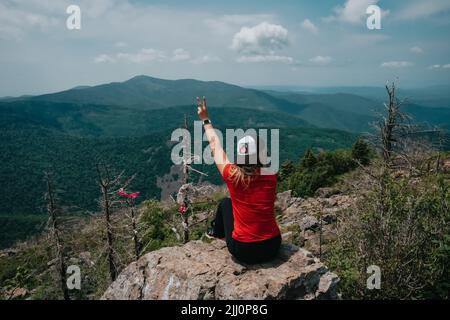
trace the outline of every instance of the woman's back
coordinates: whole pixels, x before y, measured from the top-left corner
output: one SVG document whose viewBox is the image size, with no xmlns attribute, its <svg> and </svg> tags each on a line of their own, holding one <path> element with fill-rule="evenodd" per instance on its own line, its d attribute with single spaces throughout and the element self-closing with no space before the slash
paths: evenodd
<svg viewBox="0 0 450 320">
<path fill-rule="evenodd" d="M 274 209 L 274 204 L 276 196 L 277 176 L 272 174 L 268 175 L 262 175 L 258 174 L 252 177 L 247 187 L 242 183 L 234 183 L 230 173 L 234 165 L 228 163 L 223 170 L 223 178 L 227 185 L 229 190 L 232 203 L 234 218 L 234 222 L 233 239 L 243 242 L 253 242 L 266 240 L 277 236 L 280 232 L 275 218 Z"/>
<path fill-rule="evenodd" d="M 224 238 L 230 253 L 241 262 L 252 264 L 268 261 L 277 255 L 282 241 L 279 229 L 275 219 L 274 206 L 277 180 L 276 175 L 268 173 L 264 167 L 265 161 L 265 148 L 260 138 L 248 134 L 238 140 L 236 164 L 232 164 L 222 147 L 220 140 L 210 121 L 206 106 L 206 99 L 198 99 L 198 114 L 203 123 L 214 160 L 217 167 L 228 187 L 231 198 L 225 198 L 220 201 L 214 219 L 211 223 L 211 227 L 205 235 L 210 238 Z"/>
</svg>

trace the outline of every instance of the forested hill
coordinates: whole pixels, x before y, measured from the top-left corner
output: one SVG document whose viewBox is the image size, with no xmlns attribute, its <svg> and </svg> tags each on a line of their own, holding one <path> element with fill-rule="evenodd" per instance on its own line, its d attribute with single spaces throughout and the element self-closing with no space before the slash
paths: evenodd
<svg viewBox="0 0 450 320">
<path fill-rule="evenodd" d="M 332 150 L 349 147 L 360 132 L 367 130 L 373 117 L 371 106 L 381 103 L 371 99 L 350 94 L 303 94 L 292 92 L 264 92 L 215 81 L 180 80 L 172 81 L 143 76 L 139 76 L 122 83 L 114 83 L 91 87 L 79 87 L 58 93 L 31 97 L 11 98 L 0 100 L 0 180 L 5 191 L 0 199 L 0 220 L 13 217 L 20 219 L 21 215 L 39 214 L 44 211 L 43 202 L 44 187 L 43 172 L 47 170 L 53 171 L 58 187 L 63 191 L 64 200 L 73 212 L 95 212 L 98 208 L 99 191 L 95 166 L 100 161 L 107 163 L 116 172 L 125 171 L 126 175 L 138 174 L 132 188 L 142 192 L 142 199 L 158 198 L 161 192 L 156 179 L 171 173 L 170 153 L 173 143 L 169 139 L 174 128 L 182 127 L 185 114 L 192 131 L 193 121 L 197 119 L 195 101 L 196 96 L 207 96 L 212 120 L 218 129 L 275 128 L 280 130 L 280 160 L 297 160 L 309 147 L 313 150 Z M 427 122 L 446 125 L 450 120 L 450 109 L 434 108 L 431 114 L 426 107 L 410 106 L 410 110 Z M 214 183 L 221 183 L 213 166 L 198 168 L 210 174 L 208 179 Z"/>
<path fill-rule="evenodd" d="M 158 132 L 162 130 L 178 128 L 182 124 L 185 113 L 192 126 L 194 120 L 197 120 L 196 106 L 192 105 L 177 106 L 154 110 L 139 110 L 116 106 L 89 104 L 59 103 L 36 101 L 20 101 L 11 103 L 0 103 L 0 123 L 2 128 L 19 129 L 31 125 L 55 129 L 61 132 L 80 137 L 119 137 L 140 136 Z M 290 127 L 294 126 L 311 127 L 313 126 L 297 116 L 279 112 L 273 112 L 261 110 L 257 112 L 249 109 L 229 107 L 216 107 L 212 105 L 209 110 L 216 125 L 232 128 L 247 127 Z"/>
<path fill-rule="evenodd" d="M 189 102 L 195 103 L 195 97 L 202 95 L 209 97 L 210 104 L 219 107 L 239 107 L 269 110 L 277 110 L 281 101 L 263 92 L 256 90 L 243 88 L 238 86 L 216 81 L 202 81 L 190 79 L 178 80 L 167 80 L 144 76 L 138 76 L 124 82 L 117 82 L 79 89 L 73 89 L 57 93 L 43 95 L 31 98 L 31 100 L 39 101 L 60 102 L 69 102 L 81 104 L 92 103 L 106 105 L 126 106 L 145 110 L 154 109 L 159 109 L 170 106 L 183 105 Z"/>
<path fill-rule="evenodd" d="M 116 82 L 94 86 L 81 86 L 65 91 L 37 96 L 5 100 L 14 102 L 21 101 L 64 103 L 72 103 L 78 105 L 97 105 L 121 107 L 120 113 L 126 112 L 123 108 L 142 110 L 152 110 L 169 108 L 175 106 L 195 104 L 195 97 L 204 95 L 208 97 L 209 106 L 228 108 L 243 108 L 262 111 L 275 111 L 297 116 L 316 126 L 326 128 L 333 128 L 356 132 L 363 132 L 371 129 L 369 123 L 375 120 L 378 112 L 383 109 L 383 102 L 386 96 L 381 87 L 375 96 L 366 90 L 353 90 L 342 88 L 342 91 L 319 91 L 312 93 L 289 91 L 264 91 L 246 88 L 218 81 L 202 81 L 190 79 L 174 80 L 168 80 L 145 76 L 138 76 L 123 82 Z M 446 127 L 450 128 L 450 100 L 440 94 L 437 101 L 424 97 L 424 92 L 436 93 L 434 91 L 418 90 L 406 90 L 404 97 L 408 99 L 405 106 L 406 111 L 410 113 L 416 122 Z"/>
<path fill-rule="evenodd" d="M 38 212 L 44 189 L 42 178 L 44 170 L 52 169 L 58 176 L 59 184 L 66 191 L 65 199 L 80 208 L 95 209 L 98 192 L 96 181 L 95 163 L 101 160 L 108 163 L 118 171 L 125 170 L 128 175 L 138 173 L 134 186 L 148 198 L 158 198 L 161 192 L 156 185 L 156 177 L 168 173 L 172 163 L 170 157 L 172 144 L 170 140 L 172 130 L 165 129 L 142 136 L 118 137 L 85 137 L 68 134 L 54 127 L 35 124 L 22 125 L 18 122 L 1 128 L 2 142 L 0 146 L 0 160 L 3 164 L 0 169 L 3 185 L 8 192 L 1 198 L 0 207 L 2 213 L 33 213 Z M 350 146 L 356 135 L 332 129 L 320 129 L 308 127 L 281 127 L 280 153 L 282 159 L 299 157 L 307 148 L 324 149 L 333 149 Z M 267 119 L 260 123 L 265 123 L 264 128 L 278 128 L 275 114 L 273 123 Z M 217 128 L 225 128 L 229 125 L 219 123 Z M 167 122 L 177 124 L 173 118 Z"/>
<path fill-rule="evenodd" d="M 126 175 L 136 174 L 132 189 L 142 192 L 142 199 L 158 199 L 161 191 L 157 184 L 157 178 L 168 174 L 172 165 L 170 155 L 173 144 L 170 140 L 172 130 L 182 126 L 184 114 L 188 115 L 190 128 L 197 117 L 195 107 L 191 106 L 166 108 L 161 110 L 143 111 L 112 106 L 84 105 L 30 101 L 0 104 L 1 128 L 0 160 L 3 164 L 0 168 L 0 176 L 5 192 L 0 200 L 0 221 L 6 229 L 2 229 L 0 242 L 3 246 L 39 230 L 39 225 L 34 217 L 45 217 L 44 195 L 45 191 L 44 171 L 52 171 L 62 199 L 72 214 L 84 214 L 98 211 L 99 190 L 95 165 L 100 161 L 108 164 L 114 174 L 124 170 Z M 261 111 L 256 113 L 252 110 L 237 108 L 211 108 L 210 112 L 217 128 L 277 128 L 281 129 L 280 154 L 281 159 L 294 159 L 300 157 L 308 147 L 317 150 L 348 147 L 354 140 L 356 135 L 339 130 L 315 128 L 299 118 L 281 113 Z M 197 168 L 210 174 L 208 179 L 214 183 L 221 183 L 214 166 L 205 166 Z"/>
</svg>

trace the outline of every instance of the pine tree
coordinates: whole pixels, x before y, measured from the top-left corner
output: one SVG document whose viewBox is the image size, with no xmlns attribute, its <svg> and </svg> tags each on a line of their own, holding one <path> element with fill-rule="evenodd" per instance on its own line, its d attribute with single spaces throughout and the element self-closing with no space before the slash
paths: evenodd
<svg viewBox="0 0 450 320">
<path fill-rule="evenodd" d="M 370 163 L 370 153 L 371 151 L 369 146 L 367 142 L 364 140 L 360 138 L 353 144 L 351 152 L 354 159 L 358 161 L 363 165 L 366 165 Z"/>
<path fill-rule="evenodd" d="M 301 166 L 304 168 L 313 168 L 317 163 L 317 158 L 314 154 L 311 149 L 307 149 L 301 161 Z"/>
<path fill-rule="evenodd" d="M 284 181 L 286 180 L 294 173 L 295 169 L 294 163 L 290 160 L 285 160 L 281 165 L 279 176 L 280 181 Z"/>
</svg>

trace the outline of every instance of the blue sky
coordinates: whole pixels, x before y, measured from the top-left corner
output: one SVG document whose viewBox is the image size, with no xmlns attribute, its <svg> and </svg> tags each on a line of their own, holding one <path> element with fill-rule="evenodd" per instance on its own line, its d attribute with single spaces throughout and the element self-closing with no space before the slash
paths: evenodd
<svg viewBox="0 0 450 320">
<path fill-rule="evenodd" d="M 352 86 L 380 86 L 398 76 L 401 87 L 416 87 L 450 84 L 450 0 L 383 0 L 267 1 L 218 1 L 158 0 L 154 1 L 132 0 L 3 0 L 0 4 L 0 96 L 44 93 L 62 90 L 79 85 L 90 85 L 123 80 L 142 74 L 169 79 L 192 78 L 203 80 L 217 80 L 243 85 Z M 366 8 L 373 3 L 382 9 L 382 30 L 369 30 L 366 26 Z M 81 7 L 81 30 L 67 30 L 66 25 L 66 9 L 71 3 Z"/>
</svg>

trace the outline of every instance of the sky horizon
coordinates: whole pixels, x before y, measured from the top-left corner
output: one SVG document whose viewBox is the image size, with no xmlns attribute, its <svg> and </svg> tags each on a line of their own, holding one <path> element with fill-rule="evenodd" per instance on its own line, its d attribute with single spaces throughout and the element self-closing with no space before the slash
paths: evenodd
<svg viewBox="0 0 450 320">
<path fill-rule="evenodd" d="M 308 91 L 308 89 L 314 90 L 317 89 L 351 88 L 380 88 L 384 89 L 385 83 L 374 85 L 338 85 L 322 86 L 320 85 L 314 86 L 291 84 L 285 84 L 281 85 L 277 84 L 259 84 L 255 85 L 249 84 L 241 84 L 217 80 L 206 80 L 191 78 L 174 78 L 172 79 L 155 77 L 151 75 L 141 74 L 136 74 L 130 78 L 107 81 L 107 82 L 94 83 L 89 85 L 81 84 L 75 86 L 69 87 L 54 91 L 43 92 L 39 92 L 35 94 L 30 94 L 26 93 L 18 95 L 6 95 L 0 96 L 0 99 L 5 98 L 16 98 L 30 96 L 34 96 L 57 93 L 63 91 L 86 87 L 93 87 L 113 83 L 121 83 L 140 76 L 144 76 L 161 79 L 162 80 L 170 80 L 174 81 L 179 80 L 186 80 L 211 81 L 220 81 L 232 85 L 237 85 L 245 88 L 265 90 L 268 90 L 276 88 L 283 89 L 302 90 Z M 439 87 L 450 88 L 450 84 L 435 84 L 437 85 L 414 86 L 408 86 L 402 85 L 401 88 L 398 84 L 398 88 L 402 90 L 425 89 Z M 398 81 L 401 79 L 394 79 L 394 81 Z"/>
<path fill-rule="evenodd" d="M 334 87 L 339 86 L 383 86 L 386 81 L 398 78 L 400 86 L 413 88 L 450 85 L 450 0 L 348 0 L 311 2 L 289 0 L 281 2 L 262 0 L 243 3 L 233 0 L 225 2 L 166 0 L 145 1 L 141 0 L 60 0 L 7 0 L 0 5 L 0 96 L 34 95 L 60 91 L 82 85 L 93 85 L 124 81 L 140 74 L 165 79 L 194 79 L 206 81 L 216 80 L 247 87 L 262 86 Z M 366 27 L 366 8 L 376 4 L 381 10 L 381 30 L 371 30 Z M 81 10 L 81 30 L 69 30 L 66 26 L 67 15 L 66 10 L 69 5 L 78 5 Z"/>
</svg>

